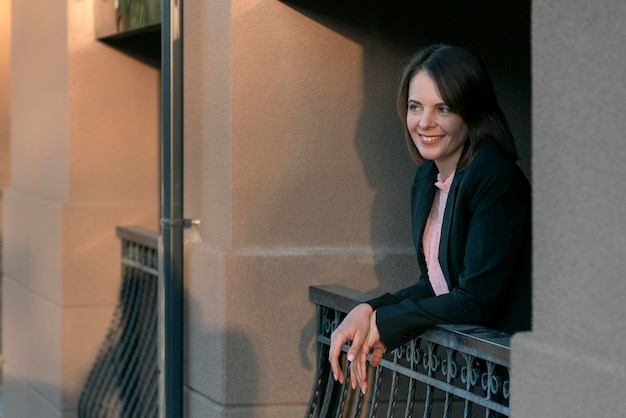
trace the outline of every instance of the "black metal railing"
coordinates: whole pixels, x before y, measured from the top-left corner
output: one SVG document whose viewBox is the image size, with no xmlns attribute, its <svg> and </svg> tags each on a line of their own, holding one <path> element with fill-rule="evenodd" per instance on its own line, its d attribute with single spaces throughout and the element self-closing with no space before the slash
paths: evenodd
<svg viewBox="0 0 626 418">
<path fill-rule="evenodd" d="M 159 414 L 158 316 L 158 290 L 159 264 L 157 248 L 158 234 L 141 228 L 133 227 L 117 227 L 117 234 L 122 242 L 122 256 L 121 263 L 122 279 L 118 302 L 107 333 L 81 393 L 78 405 L 78 418 L 122 417 L 127 418 L 156 418 Z"/>
<path fill-rule="evenodd" d="M 320 417 L 392 417 L 396 416 L 449 417 L 501 417 L 510 415 L 509 408 L 510 337 L 506 334 L 480 327 L 467 325 L 445 325 L 437 326 L 405 345 L 384 355 L 383 359 L 377 368 L 370 367 L 368 390 L 365 395 L 350 388 L 345 356 L 348 346 L 345 346 L 342 360 L 347 378 L 343 386 L 333 380 L 328 357 L 330 335 L 343 319 L 348 311 L 359 303 L 369 299 L 371 295 L 338 286 L 315 286 L 310 288 L 310 300 L 317 305 L 318 333 L 317 337 L 318 367 L 310 403 L 306 414 L 307 418 Z"/>
</svg>

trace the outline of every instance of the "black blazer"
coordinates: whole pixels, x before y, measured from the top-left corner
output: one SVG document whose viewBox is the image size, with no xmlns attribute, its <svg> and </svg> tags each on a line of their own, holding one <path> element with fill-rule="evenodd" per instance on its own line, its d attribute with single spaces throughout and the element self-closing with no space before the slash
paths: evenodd
<svg viewBox="0 0 626 418">
<path fill-rule="evenodd" d="M 412 230 L 421 276 L 417 284 L 393 294 L 386 294 L 367 302 L 377 311 L 377 323 L 382 341 L 388 349 L 393 349 L 416 337 L 435 324 L 472 324 L 485 326 L 511 334 L 517 331 L 530 329 L 531 305 L 531 235 L 531 199 L 529 182 L 516 163 L 507 157 L 496 142 L 488 139 L 480 148 L 475 158 L 467 168 L 456 172 L 449 193 L 444 214 L 439 251 L 439 261 L 451 293 L 435 296 L 427 276 L 426 262 L 422 246 L 423 231 L 432 205 L 436 189 L 435 183 L 438 171 L 434 162 L 429 161 L 418 168 L 412 189 Z"/>
</svg>

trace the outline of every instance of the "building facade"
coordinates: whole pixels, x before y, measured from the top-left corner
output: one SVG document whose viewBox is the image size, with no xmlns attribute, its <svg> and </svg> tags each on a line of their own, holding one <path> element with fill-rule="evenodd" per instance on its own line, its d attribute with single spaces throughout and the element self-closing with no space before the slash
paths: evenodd
<svg viewBox="0 0 626 418">
<path fill-rule="evenodd" d="M 619 361 L 623 350 L 620 324 L 623 260 L 621 160 L 622 103 L 626 9 L 619 0 L 587 0 L 502 3 L 452 1 L 448 4 L 359 4 L 355 2 L 230 0 L 184 3 L 184 59 L 185 215 L 202 223 L 186 232 L 185 269 L 185 417 L 302 417 L 310 394 L 314 370 L 315 307 L 308 301 L 308 285 L 336 283 L 376 293 L 410 284 L 417 275 L 409 228 L 409 193 L 414 168 L 406 152 L 395 110 L 396 85 L 402 64 L 419 46 L 434 40 L 469 44 L 484 56 L 521 150 L 521 165 L 534 186 L 534 331 L 513 337 L 513 417 L 616 415 L 624 406 L 619 393 L 626 375 Z M 114 234 L 117 225 L 138 225 L 156 230 L 159 218 L 159 70 L 96 40 L 93 9 L 97 0 L 12 1 L 11 24 L 11 180 L 4 192 L 3 342 L 5 418 L 75 417 L 79 394 L 109 322 L 119 287 L 119 242 Z"/>
</svg>

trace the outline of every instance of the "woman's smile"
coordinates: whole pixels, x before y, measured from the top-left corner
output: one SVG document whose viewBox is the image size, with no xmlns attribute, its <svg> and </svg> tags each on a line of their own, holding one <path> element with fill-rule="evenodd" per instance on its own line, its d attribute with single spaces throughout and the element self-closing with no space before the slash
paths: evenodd
<svg viewBox="0 0 626 418">
<path fill-rule="evenodd" d="M 422 134 L 417 134 L 421 137 L 422 141 L 428 144 L 432 144 L 436 142 L 444 137 L 444 135 L 429 135 L 429 136 Z"/>
</svg>

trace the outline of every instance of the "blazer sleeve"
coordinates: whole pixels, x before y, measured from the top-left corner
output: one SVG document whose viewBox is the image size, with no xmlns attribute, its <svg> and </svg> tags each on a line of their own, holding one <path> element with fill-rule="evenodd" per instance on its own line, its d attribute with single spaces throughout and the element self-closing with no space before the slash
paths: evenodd
<svg viewBox="0 0 626 418">
<path fill-rule="evenodd" d="M 388 349 L 393 349 L 417 337 L 435 324 L 469 324 L 486 325 L 503 300 L 517 269 L 519 254 L 530 229 L 530 190 L 524 175 L 509 167 L 500 167 L 475 161 L 478 169 L 471 172 L 469 168 L 454 203 L 454 218 L 449 237 L 449 281 L 453 284 L 450 293 L 438 296 L 426 296 L 425 287 L 429 288 L 424 277 L 414 286 L 403 290 L 393 295 L 385 295 L 369 302 L 377 311 L 377 324 L 382 341 Z"/>
<path fill-rule="evenodd" d="M 388 293 L 370 300 L 366 301 L 374 310 L 376 310 L 384 306 L 400 303 L 404 299 L 412 297 L 417 299 L 421 299 L 433 297 L 434 295 L 430 287 L 426 282 L 426 279 L 423 275 L 419 280 L 417 284 L 401 290 L 393 294 Z"/>
</svg>

